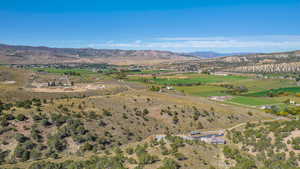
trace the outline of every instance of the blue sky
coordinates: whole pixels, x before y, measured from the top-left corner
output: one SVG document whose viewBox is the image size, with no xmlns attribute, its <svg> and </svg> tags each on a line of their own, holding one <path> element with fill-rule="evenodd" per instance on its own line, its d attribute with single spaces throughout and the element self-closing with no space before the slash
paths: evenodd
<svg viewBox="0 0 300 169">
<path fill-rule="evenodd" d="M 0 43 L 23 45 L 62 47 L 81 47 L 131 49 L 149 49 L 168 50 L 180 52 L 201 51 L 232 52 L 269 52 L 284 51 L 300 49 L 300 0 L 294 0 L 179 0 L 87 0 L 83 1 L 74 0 L 0 0 Z"/>
</svg>

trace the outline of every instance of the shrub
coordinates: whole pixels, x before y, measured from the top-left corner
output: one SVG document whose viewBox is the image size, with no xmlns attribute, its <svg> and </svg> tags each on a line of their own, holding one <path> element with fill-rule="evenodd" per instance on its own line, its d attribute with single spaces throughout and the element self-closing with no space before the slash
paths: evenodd
<svg viewBox="0 0 300 169">
<path fill-rule="evenodd" d="M 129 147 L 129 148 L 126 149 L 127 154 L 132 155 L 134 153 L 134 149 Z"/>
<path fill-rule="evenodd" d="M 85 143 L 81 148 L 82 151 L 91 151 L 93 149 L 93 145 L 92 145 L 89 143 Z"/>
<path fill-rule="evenodd" d="M 112 113 L 105 109 L 103 109 L 103 115 L 108 116 L 112 116 Z"/>
<path fill-rule="evenodd" d="M 18 133 L 16 133 L 15 138 L 18 142 L 23 143 L 28 140 L 30 139 L 22 134 Z"/>
<path fill-rule="evenodd" d="M 18 114 L 16 118 L 18 121 L 23 121 L 27 120 L 27 117 L 26 116 L 22 114 Z"/>
</svg>

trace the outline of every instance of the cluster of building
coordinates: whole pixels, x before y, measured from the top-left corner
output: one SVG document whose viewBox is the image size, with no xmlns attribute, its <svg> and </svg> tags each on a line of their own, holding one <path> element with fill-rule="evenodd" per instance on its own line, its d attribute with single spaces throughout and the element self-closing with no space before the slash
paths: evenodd
<svg viewBox="0 0 300 169">
<path fill-rule="evenodd" d="M 190 136 L 191 140 L 197 140 L 212 144 L 226 144 L 226 140 L 222 137 L 224 137 L 224 132 L 207 133 L 203 132 L 204 133 L 197 131 L 193 131 L 191 132 L 189 138 Z"/>
<path fill-rule="evenodd" d="M 62 76 L 64 77 L 60 77 L 59 79 L 51 80 L 53 81 L 48 81 L 47 86 L 48 84 L 48 87 L 60 86 L 64 86 L 66 87 L 70 86 L 74 86 L 74 83 L 70 81 L 68 77 L 66 76 Z"/>
</svg>

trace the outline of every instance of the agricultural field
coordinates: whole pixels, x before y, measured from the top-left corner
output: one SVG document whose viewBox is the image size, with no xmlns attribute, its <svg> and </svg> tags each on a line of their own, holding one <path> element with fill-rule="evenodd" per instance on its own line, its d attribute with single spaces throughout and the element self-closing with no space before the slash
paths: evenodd
<svg viewBox="0 0 300 169">
<path fill-rule="evenodd" d="M 130 77 L 129 80 L 139 81 L 142 82 L 147 81 L 150 83 L 152 83 L 160 85 L 166 85 L 183 86 L 188 85 L 192 86 L 193 85 L 206 84 L 215 83 L 219 83 L 223 82 L 224 83 L 246 79 L 249 77 L 243 76 L 219 76 L 202 74 L 190 73 L 186 73 L 188 74 L 183 74 L 169 75 L 165 76 L 163 75 L 155 78 L 151 77 L 137 77 L 139 76 Z"/>
<path fill-rule="evenodd" d="M 278 104 L 282 104 L 285 100 L 290 99 L 298 102 L 299 100 L 296 94 L 300 92 L 300 87 L 297 87 L 295 81 L 286 79 L 260 79 L 253 76 L 243 75 L 245 76 L 237 75 L 231 75 L 227 76 L 213 75 L 202 74 L 192 73 L 188 73 L 184 74 L 162 75 L 156 77 L 148 76 L 138 77 L 140 76 L 129 77 L 129 80 L 136 81 L 144 83 L 154 84 L 162 86 L 173 86 L 175 90 L 183 93 L 188 95 L 204 97 L 225 96 L 232 96 L 232 98 L 225 101 L 225 103 L 235 104 L 250 106 L 257 106 Z M 244 88 L 248 90 L 241 93 L 232 93 L 232 91 L 236 90 L 240 87 Z M 269 94 L 270 92 L 277 96 L 275 97 L 270 97 Z"/>
<path fill-rule="evenodd" d="M 219 86 L 211 85 L 203 85 L 199 86 L 193 86 L 189 87 L 185 86 L 176 86 L 175 89 L 184 93 L 187 94 L 195 96 L 201 96 L 205 97 L 214 96 L 226 96 L 226 90 L 229 90 L 227 89 Z"/>
<path fill-rule="evenodd" d="M 284 88 L 279 88 L 275 89 L 265 90 L 258 92 L 253 93 L 249 93 L 248 96 L 261 97 L 273 96 L 282 95 L 288 95 L 300 93 L 300 87 L 288 87 Z"/>
<path fill-rule="evenodd" d="M 149 70 L 134 71 L 129 71 L 126 73 L 130 74 L 134 74 L 132 75 L 137 74 L 147 74 L 145 75 L 150 74 L 167 73 L 175 72 L 172 70 L 153 70 L 149 69 Z"/>
<path fill-rule="evenodd" d="M 84 69 L 72 68 L 65 69 L 59 68 L 32 68 L 33 71 L 42 72 L 54 73 L 59 74 L 68 74 L 73 73 L 74 75 L 89 74 L 94 74 L 97 72 L 94 72 L 88 69 Z"/>
<path fill-rule="evenodd" d="M 280 103 L 280 101 L 276 99 L 263 97 L 255 97 L 241 96 L 237 96 L 233 98 L 228 101 L 230 104 L 230 102 L 233 103 L 241 104 L 243 105 L 256 106 L 269 105 L 276 104 Z"/>
</svg>

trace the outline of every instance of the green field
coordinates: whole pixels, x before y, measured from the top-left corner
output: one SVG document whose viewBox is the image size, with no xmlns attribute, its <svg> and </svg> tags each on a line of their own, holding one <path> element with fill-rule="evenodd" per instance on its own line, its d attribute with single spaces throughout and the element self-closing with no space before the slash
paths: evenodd
<svg viewBox="0 0 300 169">
<path fill-rule="evenodd" d="M 296 84 L 296 82 L 291 80 L 273 79 L 258 79 L 250 78 L 245 80 L 235 81 L 234 81 L 229 84 L 233 84 L 235 86 L 244 86 L 248 88 L 250 93 L 258 92 L 266 90 L 281 88 L 294 87 Z"/>
<path fill-rule="evenodd" d="M 242 96 L 238 96 L 233 98 L 232 99 L 228 101 L 230 102 L 234 102 L 235 103 L 247 105 L 254 106 L 267 105 L 280 103 L 281 102 L 275 99 L 262 97 L 250 97 Z"/>
<path fill-rule="evenodd" d="M 271 92 L 275 94 L 284 93 L 293 93 L 295 94 L 300 92 L 300 87 L 288 87 L 286 88 L 282 88 L 267 90 L 262 91 L 258 92 L 252 93 L 247 94 L 247 96 L 261 97 L 265 97 L 269 95 L 267 94 Z"/>
<path fill-rule="evenodd" d="M 187 94 L 197 96 L 207 97 L 212 96 L 224 96 L 229 95 L 224 92 L 224 91 L 228 90 L 222 87 L 216 86 L 203 85 L 199 86 L 190 86 L 192 87 L 178 86 L 174 88 L 178 91 L 182 91 Z"/>
<path fill-rule="evenodd" d="M 65 69 L 51 68 L 34 68 L 31 70 L 38 71 L 42 71 L 50 73 L 62 74 L 74 72 L 74 73 L 85 74 L 94 74 L 97 72 L 94 72 L 88 69 L 84 69 L 72 68 Z"/>
<path fill-rule="evenodd" d="M 211 75 L 192 73 L 188 73 L 186 74 L 176 74 L 164 76 L 158 76 L 155 80 L 151 77 L 140 77 L 138 76 L 132 77 L 128 80 L 138 81 L 147 83 L 151 83 L 159 85 L 165 85 L 174 86 L 177 91 L 182 91 L 189 95 L 205 97 L 214 96 L 229 96 L 230 94 L 225 92 L 229 90 L 228 89 L 217 85 L 224 84 L 230 84 L 236 87 L 240 86 L 244 86 L 248 89 L 248 93 L 243 93 L 238 96 L 232 95 L 235 97 L 227 102 L 246 105 L 255 106 L 275 104 L 281 103 L 285 100 L 291 98 L 291 96 L 287 97 L 288 96 L 268 97 L 267 93 L 271 91 L 275 93 L 285 92 L 294 93 L 300 93 L 300 87 L 295 87 L 296 83 L 294 80 L 278 79 L 257 79 L 253 77 L 249 76 L 236 76 L 238 75 L 224 76 Z M 293 100 L 298 100 L 298 98 L 293 97 Z"/>
<path fill-rule="evenodd" d="M 188 85 L 207 84 L 212 83 L 229 82 L 247 79 L 249 77 L 243 76 L 219 76 L 213 75 L 193 74 L 183 74 L 183 75 L 176 76 L 178 75 L 172 76 L 159 77 L 155 79 L 148 77 L 149 78 L 142 77 L 144 78 L 135 77 L 131 77 L 130 81 L 131 80 L 140 81 L 149 80 L 149 82 L 154 83 L 160 85 L 169 85 L 178 86 L 183 85 L 181 86 Z M 179 76 L 183 76 L 184 77 L 179 77 Z"/>
<path fill-rule="evenodd" d="M 140 71 L 134 71 L 130 72 L 130 71 L 127 73 L 132 74 L 152 74 L 163 73 L 174 72 L 171 70 L 144 70 Z"/>
</svg>

